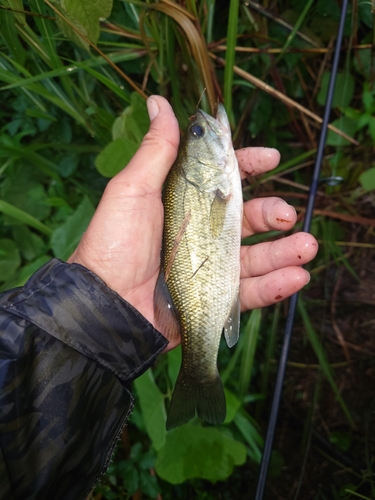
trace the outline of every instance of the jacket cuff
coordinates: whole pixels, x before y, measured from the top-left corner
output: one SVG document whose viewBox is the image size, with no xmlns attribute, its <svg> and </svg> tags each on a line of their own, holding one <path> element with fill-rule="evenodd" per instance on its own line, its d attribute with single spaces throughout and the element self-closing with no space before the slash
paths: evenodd
<svg viewBox="0 0 375 500">
<path fill-rule="evenodd" d="M 97 276 L 86 268 L 78 264 L 68 264 L 57 259 L 52 259 L 34 274 L 23 287 L 0 295 L 0 308 L 29 321 L 110 371 L 124 383 L 128 383 L 143 373 L 154 361 L 156 357 L 168 344 L 167 339 L 161 334 L 132 306 L 111 289 Z"/>
</svg>

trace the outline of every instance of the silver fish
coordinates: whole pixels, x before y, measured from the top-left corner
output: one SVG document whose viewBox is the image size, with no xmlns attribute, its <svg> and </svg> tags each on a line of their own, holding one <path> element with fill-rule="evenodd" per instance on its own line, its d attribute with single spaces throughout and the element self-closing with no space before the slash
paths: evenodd
<svg viewBox="0 0 375 500">
<path fill-rule="evenodd" d="M 167 178 L 163 194 L 164 212 L 164 227 L 161 270 L 155 292 L 155 311 L 157 324 L 161 330 L 168 331 L 171 337 L 182 335 L 182 363 L 168 412 L 167 429 L 181 425 L 197 415 L 211 424 L 223 423 L 226 413 L 226 405 L 223 387 L 217 368 L 217 357 L 220 339 L 223 331 L 228 345 L 232 346 L 238 341 L 240 308 L 239 296 L 240 274 L 240 249 L 243 203 L 239 168 L 233 148 L 229 123 L 224 107 L 219 104 L 216 119 L 199 109 L 193 117 L 181 141 L 177 158 Z"/>
</svg>

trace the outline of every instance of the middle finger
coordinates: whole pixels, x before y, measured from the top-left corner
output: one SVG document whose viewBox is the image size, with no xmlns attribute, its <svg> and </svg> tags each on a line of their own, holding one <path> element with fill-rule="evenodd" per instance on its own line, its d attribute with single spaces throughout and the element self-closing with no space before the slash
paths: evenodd
<svg viewBox="0 0 375 500">
<path fill-rule="evenodd" d="M 272 242 L 267 242 L 261 243 L 251 246 L 245 246 L 241 247 L 241 278 L 261 276 L 281 268 L 291 266 L 300 266 L 307 263 L 314 258 L 318 250 L 318 243 L 310 233 L 300 232 Z"/>
</svg>

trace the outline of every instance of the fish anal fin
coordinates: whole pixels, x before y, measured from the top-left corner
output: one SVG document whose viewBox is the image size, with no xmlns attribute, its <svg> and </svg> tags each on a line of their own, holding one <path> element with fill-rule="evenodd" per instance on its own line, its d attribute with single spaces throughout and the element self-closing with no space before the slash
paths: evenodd
<svg viewBox="0 0 375 500">
<path fill-rule="evenodd" d="M 166 336 L 171 343 L 180 339 L 180 325 L 177 312 L 175 308 L 165 280 L 164 270 L 161 270 L 157 281 L 154 293 L 154 309 L 156 325 L 160 332 Z"/>
<path fill-rule="evenodd" d="M 240 319 L 240 300 L 238 295 L 237 297 L 233 302 L 230 312 L 229 316 L 224 325 L 224 336 L 227 344 L 229 348 L 233 347 L 237 342 L 239 337 Z"/>
</svg>

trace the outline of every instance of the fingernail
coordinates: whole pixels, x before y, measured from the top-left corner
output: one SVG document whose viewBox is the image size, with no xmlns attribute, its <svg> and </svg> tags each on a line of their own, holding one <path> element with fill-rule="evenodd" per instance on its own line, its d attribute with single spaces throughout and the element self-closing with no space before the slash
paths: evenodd
<svg viewBox="0 0 375 500">
<path fill-rule="evenodd" d="M 159 112 L 159 107 L 156 101 L 156 100 L 151 97 L 147 99 L 147 105 L 149 117 L 151 122 L 155 119 Z"/>
</svg>

